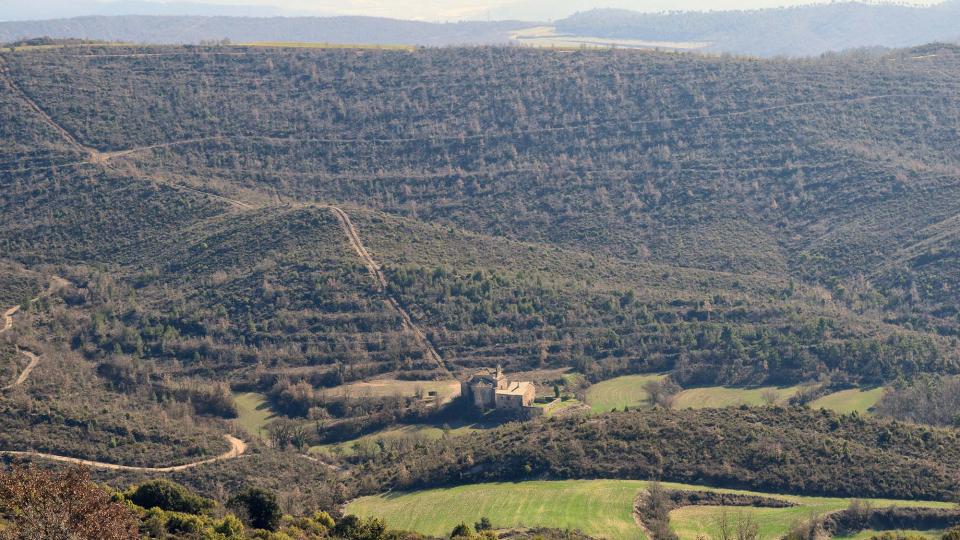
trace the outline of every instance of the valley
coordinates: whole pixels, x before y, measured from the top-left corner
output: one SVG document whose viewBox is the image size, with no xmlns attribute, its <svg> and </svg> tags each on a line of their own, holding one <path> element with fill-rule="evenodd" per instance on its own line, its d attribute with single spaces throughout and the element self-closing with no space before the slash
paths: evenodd
<svg viewBox="0 0 960 540">
<path fill-rule="evenodd" d="M 856 55 L 800 60 L 769 60 L 621 50 L 324 48 L 251 46 L 155 47 L 117 45 L 2 52 L 0 110 L 0 297 L 7 301 L 2 328 L 0 442 L 4 463 L 84 464 L 98 481 L 127 487 L 162 475 L 225 504 L 227 491 L 250 485 L 279 492 L 289 513 L 314 508 L 388 520 L 390 527 L 443 537 L 457 524 L 489 517 L 498 528 L 577 529 L 595 538 L 660 538 L 635 519 L 634 504 L 653 479 L 675 490 L 719 493 L 737 489 L 798 504 L 788 508 L 751 507 L 761 538 L 782 538 L 797 520 L 846 509 L 855 498 L 885 506 L 949 508 L 957 490 L 957 430 L 932 389 L 918 405 L 917 388 L 949 389 L 960 371 L 960 317 L 953 280 L 960 199 L 955 137 L 960 116 L 952 91 L 960 61 L 956 46 L 936 46 L 935 65 L 902 62 L 928 49 L 894 51 L 867 63 Z M 472 373 L 497 367 L 535 388 L 537 415 L 480 409 L 457 396 Z M 679 538 L 716 537 L 717 505 L 674 507 L 666 521 Z"/>
</svg>

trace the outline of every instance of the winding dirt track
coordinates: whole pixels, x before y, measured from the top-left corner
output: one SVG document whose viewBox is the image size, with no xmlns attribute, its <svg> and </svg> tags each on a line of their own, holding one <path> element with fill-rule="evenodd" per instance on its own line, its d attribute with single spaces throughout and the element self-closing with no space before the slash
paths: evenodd
<svg viewBox="0 0 960 540">
<path fill-rule="evenodd" d="M 37 355 L 30 351 L 17 347 L 17 351 L 30 359 L 29 363 L 13 382 L 5 386 L 0 387 L 0 391 L 6 391 L 11 389 L 24 383 L 37 365 L 40 359 Z M 41 297 L 50 295 L 58 289 L 69 283 L 60 277 L 53 276 L 51 279 L 49 286 L 44 292 L 30 300 L 30 302 L 37 302 Z M 4 312 L 4 325 L 0 330 L 0 334 L 10 330 L 13 324 L 13 315 L 19 311 L 21 305 L 17 305 L 8 309 Z"/>
<path fill-rule="evenodd" d="M 230 444 L 232 449 L 216 457 L 186 464 L 166 467 L 141 467 L 112 464 L 50 454 L 26 451 L 0 451 L 0 455 L 5 455 L 45 459 L 62 462 L 81 465 L 93 468 L 122 471 L 149 472 L 163 473 L 180 471 L 197 467 L 203 465 L 220 461 L 238 458 L 246 452 L 247 444 L 243 441 L 230 435 L 223 435 Z"/>
<path fill-rule="evenodd" d="M 37 458 L 82 465 L 95 468 L 124 471 L 153 472 L 175 472 L 223 460 L 238 458 L 246 452 L 247 444 L 243 441 L 230 435 L 224 435 L 231 447 L 229 451 L 216 457 L 186 464 L 167 467 L 139 467 L 114 464 L 30 451 L 14 451 L 0 450 L 0 455 L 15 456 Z M 31 351 L 23 350 L 18 347 L 18 351 L 30 359 L 28 366 L 20 373 L 14 382 L 1 388 L 0 391 L 6 391 L 22 384 L 26 381 L 41 359 Z M 45 292 L 30 301 L 37 301 L 42 296 L 51 294 L 69 282 L 58 277 L 54 277 Z M 0 333 L 6 332 L 12 327 L 13 321 L 12 317 L 19 309 L 19 305 L 8 309 L 4 313 L 5 321 Z"/>
<path fill-rule="evenodd" d="M 4 391 L 9 390 L 24 383 L 39 362 L 39 357 L 30 351 L 23 350 L 18 348 L 18 352 L 28 357 L 30 361 L 26 367 L 13 382 L 3 387 L 0 387 L 0 391 Z"/>
<path fill-rule="evenodd" d="M 8 309 L 4 313 L 4 325 L 2 329 L 0 329 L 0 333 L 6 332 L 12 328 L 13 322 L 13 315 L 19 311 L 20 306 L 18 305 Z"/>
<path fill-rule="evenodd" d="M 381 267 L 366 249 L 355 227 L 346 212 L 336 206 L 327 206 L 336 216 L 352 247 L 364 263 L 375 283 L 378 291 L 386 296 L 388 303 L 400 314 L 404 329 L 412 333 L 418 343 L 424 351 L 428 358 L 435 362 L 441 370 L 451 376 L 450 372 L 443 359 L 421 329 L 415 324 L 407 311 L 394 296 L 389 293 L 386 279 Z"/>
</svg>

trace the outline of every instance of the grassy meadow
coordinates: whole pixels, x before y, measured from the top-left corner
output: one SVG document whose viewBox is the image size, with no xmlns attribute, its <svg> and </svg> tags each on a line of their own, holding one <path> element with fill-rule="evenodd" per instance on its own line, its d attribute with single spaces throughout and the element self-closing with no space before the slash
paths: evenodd
<svg viewBox="0 0 960 540">
<path fill-rule="evenodd" d="M 234 400 L 237 406 L 239 415 L 236 421 L 244 430 L 253 436 L 266 436 L 266 426 L 275 416 L 266 399 L 262 394 L 251 392 L 234 393 Z"/>
<path fill-rule="evenodd" d="M 745 405 L 756 406 L 768 404 L 764 396 L 768 392 L 773 392 L 777 394 L 777 403 L 784 404 L 803 387 L 798 385 L 790 387 L 756 387 L 746 388 L 724 387 L 715 387 L 693 388 L 685 390 L 677 394 L 673 407 L 677 409 L 694 408 L 715 408 Z"/>
<path fill-rule="evenodd" d="M 718 408 L 744 405 L 758 406 L 767 404 L 766 397 L 767 392 L 776 392 L 778 404 L 785 404 L 805 386 L 803 384 L 789 387 L 702 387 L 685 389 L 676 395 L 673 408 L 680 409 Z M 586 392 L 586 402 L 595 413 L 607 412 L 613 409 L 622 410 L 625 406 L 632 407 L 649 406 L 647 393 L 643 386 L 650 381 L 663 379 L 666 375 L 654 374 L 622 376 L 600 382 L 589 387 Z M 855 388 L 826 395 L 810 403 L 810 407 L 816 409 L 823 408 L 841 413 L 850 413 L 856 411 L 864 415 L 876 404 L 883 395 L 885 389 L 881 387 L 867 390 Z"/>
<path fill-rule="evenodd" d="M 608 412 L 615 408 L 621 410 L 625 407 L 636 407 L 648 405 L 648 395 L 644 387 L 647 382 L 662 380 L 666 376 L 661 374 L 651 374 L 647 375 L 631 375 L 619 377 L 600 382 L 589 387 L 586 392 L 586 401 L 593 411 L 599 413 Z"/>
<path fill-rule="evenodd" d="M 613 540 L 629 540 L 646 538 L 635 523 L 632 513 L 633 502 L 639 491 L 647 487 L 648 482 L 628 480 L 567 480 L 480 484 L 428 490 L 409 493 L 393 493 L 356 499 L 347 505 L 346 512 L 364 516 L 382 517 L 393 527 L 441 537 L 447 535 L 460 522 L 473 523 L 487 516 L 496 528 L 509 528 L 543 526 L 577 529 L 591 536 Z M 848 507 L 850 500 L 841 498 L 808 497 L 762 494 L 796 502 L 798 506 L 781 509 L 755 508 L 727 508 L 732 515 L 739 511 L 752 513 L 760 525 L 761 539 L 780 538 L 797 520 Z M 672 526 L 682 540 L 693 540 L 700 534 L 714 535 L 715 522 L 723 510 L 719 507 L 682 507 L 671 513 Z M 903 505 L 913 506 L 951 507 L 950 503 L 940 503 L 873 500 L 875 506 Z M 669 489 L 721 491 L 745 493 L 749 492 L 716 489 L 684 484 L 663 483 Z"/>
<path fill-rule="evenodd" d="M 874 389 L 866 390 L 855 388 L 834 393 L 823 397 L 810 403 L 811 408 L 823 408 L 842 413 L 851 413 L 855 411 L 864 414 L 869 412 L 883 396 L 885 391 L 885 387 L 880 387 Z"/>
</svg>

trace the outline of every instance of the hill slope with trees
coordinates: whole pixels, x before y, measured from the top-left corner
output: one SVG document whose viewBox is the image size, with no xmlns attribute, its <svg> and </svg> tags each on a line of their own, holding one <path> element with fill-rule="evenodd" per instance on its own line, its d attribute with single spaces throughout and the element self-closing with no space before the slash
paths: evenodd
<svg viewBox="0 0 960 540">
<path fill-rule="evenodd" d="M 331 504 L 395 481 L 353 462 L 328 464 L 284 453 L 403 421 L 444 423 L 451 418 L 422 395 L 357 396 L 341 385 L 373 377 L 423 381 L 468 375 L 475 368 L 502 364 L 510 371 L 571 369 L 593 382 L 617 375 L 660 372 L 687 386 L 795 384 L 813 380 L 866 385 L 960 373 L 960 296 L 955 281 L 960 233 L 960 112 L 955 95 L 960 48 L 934 45 L 879 55 L 835 55 L 812 60 L 764 60 L 624 51 L 542 51 L 508 48 L 463 48 L 415 50 L 80 46 L 1 53 L 0 254 L 2 299 L 19 304 L 55 276 L 66 285 L 19 311 L 0 351 L 4 376 L 22 368 L 15 347 L 27 347 L 42 358 L 27 382 L 1 397 L 4 448 L 149 465 L 186 462 L 225 451 L 222 435 L 236 429 L 232 391 L 261 393 L 290 435 L 251 442 L 250 456 L 177 476 L 210 495 L 221 480 L 236 488 L 247 477 L 297 498 Z M 430 465 L 409 478 L 427 484 L 454 470 L 466 481 L 510 476 L 492 465 L 487 476 L 443 460 L 475 446 L 500 452 L 500 441 L 516 440 L 533 450 L 548 436 L 587 447 L 577 464 L 529 450 L 530 475 L 654 477 L 814 493 L 800 472 L 815 468 L 834 494 L 947 498 L 956 477 L 924 456 L 936 451 L 952 464 L 952 432 L 785 409 L 781 411 L 643 412 L 515 426 L 439 446 L 411 445 L 409 459 Z M 691 466 L 707 434 L 724 424 L 735 430 L 704 469 Z M 647 455 L 635 438 L 672 446 L 669 455 Z M 633 469 L 586 456 L 603 454 L 599 440 Z M 888 444 L 884 452 L 858 441 L 860 436 Z"/>
</svg>

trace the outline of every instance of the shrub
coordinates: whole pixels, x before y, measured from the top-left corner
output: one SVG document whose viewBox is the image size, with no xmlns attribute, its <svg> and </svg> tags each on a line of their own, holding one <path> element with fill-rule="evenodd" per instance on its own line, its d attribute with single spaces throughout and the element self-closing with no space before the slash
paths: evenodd
<svg viewBox="0 0 960 540">
<path fill-rule="evenodd" d="M 206 499 L 192 493 L 184 487 L 173 482 L 161 479 L 152 481 L 142 484 L 133 490 L 127 497 L 133 503 L 146 509 L 159 508 L 164 510 L 192 514 L 200 514 L 216 505 L 212 500 Z"/>
<path fill-rule="evenodd" d="M 258 488 L 250 488 L 232 498 L 228 503 L 228 507 L 236 510 L 246 517 L 250 526 L 256 529 L 262 529 L 270 531 L 276 531 L 283 516 L 275 494 L 269 491 Z"/>
</svg>

